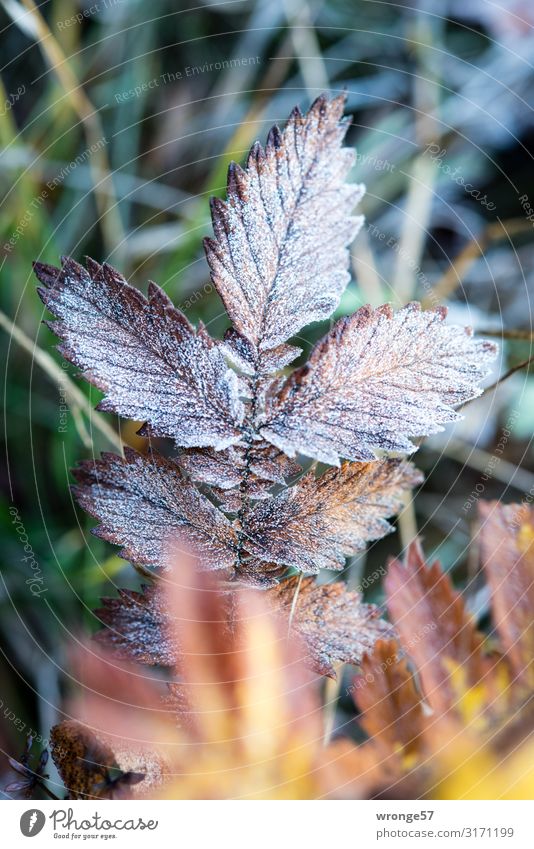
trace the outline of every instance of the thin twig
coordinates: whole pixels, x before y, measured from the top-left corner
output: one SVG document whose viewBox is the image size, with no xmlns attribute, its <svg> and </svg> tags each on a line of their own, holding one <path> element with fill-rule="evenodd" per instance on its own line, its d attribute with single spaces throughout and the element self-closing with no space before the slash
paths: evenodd
<svg viewBox="0 0 534 849">
<path fill-rule="evenodd" d="M 532 356 L 510 368 L 508 371 L 492 384 L 485 388 L 481 395 L 472 398 L 460 405 L 457 409 L 462 409 L 480 398 L 484 398 L 489 394 L 494 391 L 511 376 L 522 369 L 527 367 L 534 362 L 534 354 Z"/>
<path fill-rule="evenodd" d="M 471 265 L 491 243 L 503 238 L 522 233 L 531 229 L 531 223 L 523 219 L 512 219 L 506 222 L 498 222 L 490 224 L 479 237 L 475 237 L 466 244 L 434 287 L 429 295 L 422 300 L 423 307 L 433 306 L 437 300 L 447 300 L 461 284 L 463 275 Z"/>
<path fill-rule="evenodd" d="M 475 331 L 477 336 L 486 336 L 503 339 L 516 340 L 522 340 L 529 341 L 534 340 L 534 333 L 528 330 L 512 329 L 508 330 L 500 329 L 478 329 Z"/>
<path fill-rule="evenodd" d="M 510 462 L 501 458 L 499 463 L 495 464 L 495 456 L 484 450 L 457 439 L 449 439 L 445 445 L 434 448 L 428 444 L 427 450 L 446 455 L 461 465 L 467 465 L 484 474 L 488 474 L 489 468 L 493 478 L 520 491 L 529 492 L 534 485 L 534 475 Z"/>
</svg>

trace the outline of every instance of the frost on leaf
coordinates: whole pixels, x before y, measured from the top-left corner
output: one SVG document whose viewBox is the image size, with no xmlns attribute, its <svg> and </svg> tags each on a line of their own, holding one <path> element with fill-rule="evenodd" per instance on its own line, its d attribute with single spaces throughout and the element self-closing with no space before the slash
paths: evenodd
<svg viewBox="0 0 534 849">
<path fill-rule="evenodd" d="M 415 448 L 409 437 L 427 435 L 441 431 L 445 423 L 460 417 L 452 408 L 481 393 L 477 383 L 488 372 L 488 366 L 498 350 L 492 342 L 473 339 L 471 328 L 445 325 L 445 308 L 422 312 L 419 304 L 414 302 L 394 314 L 388 305 L 379 308 L 363 307 L 351 316 L 341 319 L 314 349 L 306 365 L 292 373 L 278 395 L 272 396 L 260 433 L 291 457 L 298 452 L 331 464 L 339 464 L 339 457 L 358 460 L 374 460 L 374 448 L 411 453 Z"/>
<path fill-rule="evenodd" d="M 362 603 L 360 592 L 348 590 L 344 583 L 317 584 L 314 578 L 305 578 L 298 587 L 298 578 L 294 577 L 283 582 L 277 587 L 267 591 L 267 596 L 274 610 L 288 620 L 293 607 L 292 628 L 301 638 L 309 651 L 308 664 L 315 672 L 336 678 L 334 664 L 346 662 L 357 664 L 361 661 L 363 653 L 371 649 L 377 639 L 392 636 L 392 627 L 379 616 L 379 611 L 374 605 Z"/>
<path fill-rule="evenodd" d="M 363 603 L 359 592 L 348 590 L 344 583 L 317 584 L 313 578 L 304 579 L 299 585 L 298 578 L 292 577 L 260 594 L 269 607 L 282 622 L 286 633 L 291 617 L 291 627 L 308 649 L 307 663 L 315 672 L 335 677 L 334 665 L 343 662 L 358 664 L 364 651 L 370 650 L 377 639 L 391 636 L 393 627 L 381 619 L 377 606 Z M 104 607 L 96 611 L 96 615 L 106 627 L 97 633 L 96 639 L 119 659 L 136 661 L 141 663 L 183 669 L 183 649 L 178 643 L 176 622 L 172 617 L 164 588 L 157 586 L 143 589 L 141 593 L 121 590 L 118 598 L 103 598 Z M 244 589 L 237 587 L 219 592 L 219 604 L 221 608 L 221 626 L 230 633 L 244 628 L 236 613 Z"/>
<path fill-rule="evenodd" d="M 100 460 L 83 462 L 74 472 L 78 485 L 74 487 L 74 492 L 81 506 L 102 523 L 92 532 L 108 541 L 123 546 L 121 556 L 147 566 L 166 568 L 169 563 L 169 542 L 176 538 L 195 551 L 205 569 L 223 569 L 233 566 L 234 557 L 235 533 L 228 520 L 181 472 L 176 463 L 153 453 L 146 457 L 127 448 L 125 459 L 106 452 Z"/>
<path fill-rule="evenodd" d="M 112 651 L 118 658 L 150 665 L 159 665 L 167 667 L 174 667 L 178 660 L 179 654 L 175 638 L 172 621 L 163 595 L 157 586 L 142 587 L 142 592 L 119 589 L 119 597 L 102 599 L 103 607 L 95 611 L 95 615 L 105 627 L 94 636 L 102 646 Z"/>
<path fill-rule="evenodd" d="M 385 582 L 388 611 L 401 639 L 401 644 L 409 648 L 410 655 L 417 668 L 424 693 L 430 706 L 439 713 L 445 713 L 455 701 L 455 690 L 450 676 L 454 667 L 460 668 L 468 685 L 476 685 L 484 674 L 484 660 L 482 652 L 483 635 L 477 631 L 475 621 L 467 611 L 461 596 L 454 588 L 449 575 L 443 572 L 438 560 L 427 566 L 419 542 L 415 541 L 409 547 L 404 562 L 394 559 L 390 562 Z"/>
<path fill-rule="evenodd" d="M 268 495 L 274 484 L 286 485 L 286 479 L 299 473 L 302 469 L 295 461 L 289 458 L 273 445 L 262 441 L 249 446 L 236 445 L 222 451 L 207 449 L 190 450 L 181 454 L 177 461 L 192 479 L 218 489 L 224 492 L 235 490 L 237 501 L 230 513 L 238 511 L 240 504 L 240 494 L 237 490 L 246 476 L 247 480 L 248 498 L 262 498 Z"/>
<path fill-rule="evenodd" d="M 501 504 L 497 502 L 481 502 L 479 506 L 481 559 L 491 592 L 493 618 L 504 648 L 507 659 L 515 675 L 532 685 L 534 681 L 534 618 L 534 509 L 528 504 Z"/>
<path fill-rule="evenodd" d="M 44 303 L 58 319 L 48 324 L 62 341 L 59 348 L 63 356 L 82 369 L 84 377 L 106 394 L 98 408 L 138 421 L 147 421 L 149 434 L 173 438 L 179 446 L 214 446 L 220 449 L 239 440 L 243 408 L 238 396 L 237 376 L 227 365 L 221 351 L 201 324 L 196 331 L 160 288 L 151 282 L 148 300 L 112 267 L 87 260 L 87 270 L 67 257 L 60 269 L 40 263 L 34 265 L 35 273 L 42 284 L 39 293 Z"/>
<path fill-rule="evenodd" d="M 393 529 L 386 519 L 396 513 L 402 505 L 402 494 L 421 481 L 423 477 L 410 463 L 393 459 L 366 463 L 344 463 L 340 469 L 329 469 L 319 479 L 311 472 L 294 486 L 286 489 L 270 500 L 258 502 L 251 510 L 244 525 L 246 536 L 245 549 L 259 559 L 297 568 L 307 573 L 317 573 L 320 568 L 343 569 L 346 557 L 365 547 L 366 542 L 380 538 Z"/>
<path fill-rule="evenodd" d="M 354 150 L 342 147 L 348 119 L 342 120 L 345 94 L 330 101 L 320 96 L 305 116 L 295 107 L 282 133 L 276 126 L 270 131 L 265 149 L 257 142 L 250 151 L 245 169 L 234 163 L 229 168 L 227 201 L 212 199 L 213 238 L 206 239 L 205 246 L 213 282 L 242 341 L 234 333 L 231 342 L 254 371 L 265 369 L 264 353 L 278 347 L 310 322 L 328 318 L 337 305 L 349 278 L 347 249 L 364 219 L 350 215 L 363 194 L 364 186 L 345 184 L 345 179 L 354 162 Z M 292 355 L 285 346 L 278 352 L 270 366 L 272 371 Z"/>
</svg>

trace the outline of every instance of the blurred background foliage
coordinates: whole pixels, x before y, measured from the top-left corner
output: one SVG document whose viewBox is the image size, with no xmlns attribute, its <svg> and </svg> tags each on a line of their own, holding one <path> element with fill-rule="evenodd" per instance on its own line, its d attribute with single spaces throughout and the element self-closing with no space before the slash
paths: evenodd
<svg viewBox="0 0 534 849">
<path fill-rule="evenodd" d="M 0 586 L 0 748 L 11 753 L 22 750 L 29 726 L 44 736 L 59 714 L 68 642 L 98 625 L 91 611 L 102 594 L 113 594 L 113 585 L 137 586 L 139 577 L 106 544 L 88 534 L 93 522 L 72 504 L 69 469 L 80 459 L 114 447 L 121 424 L 112 417 L 90 412 L 100 398 L 57 355 L 31 271 L 32 259 L 57 264 L 60 254 L 110 261 L 141 289 L 153 278 L 195 322 L 201 318 L 217 337 L 229 324 L 210 282 L 201 242 L 210 231 L 208 196 L 223 195 L 229 159 L 242 161 L 252 142 L 286 117 L 296 102 L 305 108 L 320 92 L 346 90 L 353 121 L 347 141 L 359 151 L 353 178 L 368 185 L 363 207 L 368 222 L 353 245 L 353 275 L 337 314 L 349 313 L 363 303 L 420 299 L 428 306 L 448 304 L 454 320 L 501 339 L 502 355 L 488 384 L 532 356 L 531 297 L 534 291 L 534 171 L 531 166 L 534 137 L 534 6 L 528 1 L 508 0 L 502 9 L 484 0 L 396 3 L 379 0 L 229 0 L 177 6 L 168 0 L 149 5 L 138 0 L 54 0 L 35 7 L 32 0 L 2 0 L 1 9 L 2 64 L 0 98 L 0 260 L 5 419 L 2 482 L 2 578 Z M 439 555 L 483 623 L 488 599 L 479 589 L 477 555 L 469 541 L 477 497 L 521 501 L 534 493 L 531 447 L 534 413 L 534 380 L 525 367 L 467 408 L 467 419 L 422 446 L 416 458 L 428 479 L 399 522 L 401 532 L 373 546 L 342 576 L 357 586 L 368 575 L 367 597 L 381 601 L 379 575 L 388 555 L 400 551 L 418 527 L 429 553 Z M 122 438 L 142 451 L 143 443 L 130 426 L 123 426 Z M 301 341 L 307 349 L 326 329 L 313 325 Z M 30 592 L 32 571 L 42 576 L 41 595 Z M 340 715 L 354 709 L 342 700 Z"/>
</svg>

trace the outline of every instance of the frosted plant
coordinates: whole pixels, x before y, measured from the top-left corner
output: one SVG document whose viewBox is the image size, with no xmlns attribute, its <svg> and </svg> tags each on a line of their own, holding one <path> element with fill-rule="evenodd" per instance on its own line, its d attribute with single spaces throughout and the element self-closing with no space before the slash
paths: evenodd
<svg viewBox="0 0 534 849">
<path fill-rule="evenodd" d="M 108 453 L 77 468 L 75 493 L 81 505 L 101 522 L 94 533 L 123 547 L 120 554 L 152 572 L 156 586 L 108 600 L 103 615 L 108 628 L 103 637 L 125 656 L 173 666 L 179 647 L 166 644 L 160 627 L 165 614 L 158 597 L 157 578 L 168 566 L 168 537 L 176 537 L 197 555 L 202 568 L 219 572 L 231 597 L 232 582 L 261 586 L 274 606 L 305 639 L 314 669 L 333 676 L 336 661 L 359 662 L 363 651 L 391 628 L 341 582 L 325 587 L 308 578 L 323 569 L 343 570 L 347 558 L 393 529 L 387 520 L 401 508 L 404 494 L 422 480 L 412 463 L 383 453 L 415 451 L 411 438 L 434 433 L 459 416 L 453 408 L 480 393 L 478 385 L 496 351 L 492 343 L 474 339 L 470 329 L 445 324 L 446 309 L 423 311 L 415 302 L 394 314 L 389 306 L 362 309 L 336 322 L 302 367 L 289 368 L 301 351 L 289 341 L 307 323 L 327 319 L 338 304 L 348 280 L 349 246 L 363 221 L 352 213 L 365 189 L 345 181 L 354 161 L 354 151 L 342 145 L 348 121 L 342 118 L 345 97 L 318 98 L 305 116 L 295 108 L 282 132 L 274 126 L 264 147 L 255 143 L 244 167 L 229 165 L 227 201 L 212 199 L 213 236 L 204 242 L 212 277 L 232 324 L 222 341 L 212 339 L 202 324 L 196 329 L 153 282 L 146 298 L 111 267 L 88 260 L 86 268 L 67 258 L 59 269 L 36 262 L 42 301 L 56 317 L 49 325 L 61 340 L 59 351 L 105 394 L 99 408 L 142 422 L 141 435 L 172 440 L 176 449 L 170 458 L 153 449 L 145 456 L 127 448 L 124 458 Z M 332 467 L 318 477 L 314 463 L 303 477 L 296 457 L 327 463 Z"/>
</svg>

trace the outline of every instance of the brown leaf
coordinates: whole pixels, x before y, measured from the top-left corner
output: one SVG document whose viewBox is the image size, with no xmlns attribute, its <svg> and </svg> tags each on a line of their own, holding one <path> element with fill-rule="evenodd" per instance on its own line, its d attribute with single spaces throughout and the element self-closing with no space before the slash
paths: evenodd
<svg viewBox="0 0 534 849">
<path fill-rule="evenodd" d="M 219 348 L 202 325 L 196 330 L 156 284 L 150 283 L 148 300 L 113 268 L 88 260 L 88 271 L 70 258 L 63 258 L 61 269 L 40 263 L 34 263 L 35 274 L 44 286 L 38 290 L 44 303 L 59 320 L 49 322 L 50 328 L 63 340 L 59 348 L 62 355 L 83 370 L 83 376 L 107 395 L 98 408 L 138 421 L 148 421 L 147 431 L 154 435 L 172 437 L 179 446 L 212 446 L 222 448 L 239 440 L 244 407 L 238 397 L 237 376 L 227 365 Z"/>
<path fill-rule="evenodd" d="M 229 168 L 227 201 L 212 199 L 213 237 L 204 241 L 213 281 L 238 332 L 250 343 L 255 353 L 243 355 L 253 366 L 254 371 L 261 370 L 262 352 L 276 348 L 310 322 L 327 318 L 336 307 L 349 278 L 347 245 L 352 241 L 363 220 L 349 215 L 364 193 L 363 185 L 346 185 L 344 180 L 354 161 L 354 150 L 341 147 L 348 121 L 341 121 L 345 100 L 344 94 L 329 101 L 320 96 L 305 115 L 294 109 L 283 132 L 275 126 L 270 132 L 265 149 L 257 142 L 250 151 L 245 170 L 233 162 Z M 277 357 L 271 367 L 280 368 L 283 358 Z"/>
<path fill-rule="evenodd" d="M 442 571 L 437 561 L 427 567 L 419 541 L 410 544 L 404 563 L 395 559 L 391 560 L 385 581 L 388 609 L 392 620 L 400 636 L 403 650 L 407 652 L 416 665 L 425 696 L 430 706 L 439 713 L 446 713 L 454 704 L 456 691 L 451 680 L 452 666 L 461 667 L 468 685 L 475 685 L 485 673 L 482 652 L 483 636 L 477 631 L 472 617 L 467 613 L 462 597 L 453 587 L 450 577 Z"/>
<path fill-rule="evenodd" d="M 241 484 L 245 471 L 257 481 L 264 482 L 270 486 L 275 483 L 285 484 L 287 478 L 298 474 L 301 470 L 300 466 L 271 444 L 261 441 L 249 447 L 238 445 L 219 451 L 207 448 L 187 451 L 179 456 L 178 461 L 192 479 L 225 490 L 237 487 Z"/>
<path fill-rule="evenodd" d="M 380 618 L 379 610 L 373 605 L 363 603 L 359 592 L 349 591 L 343 582 L 318 585 L 313 578 L 302 580 L 300 587 L 295 576 L 275 586 L 264 594 L 271 608 L 284 620 L 286 631 L 291 616 L 293 630 L 304 641 L 309 653 L 306 659 L 307 665 L 320 674 L 336 677 L 334 664 L 345 662 L 358 664 L 364 652 L 370 649 L 378 638 L 391 636 L 392 627 Z M 121 590 L 117 599 L 103 599 L 104 607 L 95 613 L 107 627 L 95 635 L 100 643 L 120 658 L 147 664 L 183 668 L 183 651 L 178 642 L 176 627 L 168 611 L 164 587 L 144 588 L 142 593 Z M 218 603 L 220 607 L 221 633 L 215 636 L 215 640 L 229 640 L 233 629 L 242 630 L 243 624 L 235 619 L 236 604 L 241 590 L 227 589 L 219 592 Z M 264 572 L 261 576 L 267 581 L 270 572 Z"/>
<path fill-rule="evenodd" d="M 460 418 L 453 407 L 481 393 L 477 383 L 487 372 L 489 362 L 495 357 L 497 349 L 493 343 L 473 338 L 471 329 L 444 325 L 445 308 L 422 312 L 419 303 L 411 303 L 395 314 L 388 305 L 379 308 L 363 307 L 351 316 L 341 319 L 314 349 L 306 365 L 292 373 L 279 395 L 272 397 L 260 434 L 291 457 L 298 452 L 330 464 L 339 464 L 339 457 L 357 460 L 375 459 L 374 448 L 411 453 L 416 449 L 408 437 L 428 435 L 443 430 L 443 424 Z"/>
<path fill-rule="evenodd" d="M 179 649 L 175 640 L 172 621 L 161 589 L 157 586 L 142 587 L 142 592 L 119 589 L 119 597 L 102 599 L 103 607 L 94 611 L 95 615 L 105 627 L 95 635 L 95 639 L 121 659 L 129 660 L 151 665 L 174 667 L 179 660 Z"/>
<path fill-rule="evenodd" d="M 67 720 L 53 727 L 50 736 L 52 757 L 67 790 L 67 799 L 112 798 L 128 798 L 142 796 L 160 786 L 164 781 L 165 765 L 161 758 L 140 746 L 131 748 L 123 744 L 112 747 L 103 734 L 93 732 L 84 725 L 74 720 Z M 119 770 L 118 776 L 113 774 Z"/>
<path fill-rule="evenodd" d="M 104 783 L 109 769 L 116 769 L 118 765 L 111 747 L 102 741 L 86 727 L 72 719 L 61 723 L 52 728 L 50 738 L 52 757 L 68 792 L 68 798 L 73 799 L 95 798 L 98 794 L 97 786 Z"/>
<path fill-rule="evenodd" d="M 380 639 L 361 662 L 361 675 L 355 679 L 352 690 L 357 705 L 362 714 L 359 722 L 372 741 L 387 753 L 396 751 L 400 746 L 407 755 L 420 750 L 425 723 L 422 703 L 406 658 L 399 658 L 399 643 L 395 640 L 384 640 Z"/>
<path fill-rule="evenodd" d="M 202 558 L 201 565 L 206 569 L 222 569 L 232 567 L 234 560 L 235 533 L 226 517 L 184 477 L 176 463 L 154 453 L 144 456 L 126 448 L 124 459 L 112 454 L 103 454 L 101 460 L 83 462 L 74 472 L 78 485 L 72 489 L 82 507 L 103 523 L 92 532 L 104 539 L 123 546 L 121 556 L 139 563 L 157 568 L 168 568 L 168 541 L 176 538 L 191 546 Z"/>
<path fill-rule="evenodd" d="M 534 508 L 526 503 L 505 505 L 498 502 L 480 502 L 479 509 L 481 523 L 480 536 L 482 564 L 491 590 L 493 618 L 504 648 L 506 656 L 515 674 L 529 684 L 534 686 Z"/>
<path fill-rule="evenodd" d="M 391 626 L 379 617 L 379 610 L 373 605 L 362 603 L 361 596 L 358 592 L 348 590 L 343 582 L 319 584 L 312 578 L 303 579 L 299 586 L 299 579 L 294 577 L 284 581 L 275 588 L 267 591 L 267 597 L 273 608 L 287 621 L 292 613 L 292 628 L 303 640 L 309 652 L 308 664 L 315 672 L 336 678 L 335 664 L 346 662 L 356 664 L 360 663 L 363 653 L 371 649 L 378 638 L 390 636 L 392 632 Z"/>
<path fill-rule="evenodd" d="M 221 344 L 221 349 L 233 365 L 245 375 L 261 377 L 265 377 L 284 368 L 302 353 L 302 349 L 298 347 L 284 343 L 268 351 L 262 352 L 260 360 L 255 345 L 233 328 L 229 328 L 225 333 L 224 340 Z"/>
<path fill-rule="evenodd" d="M 209 485 L 211 494 L 219 501 L 218 508 L 224 512 L 239 515 L 244 511 L 248 511 L 249 501 L 270 499 L 274 484 L 286 485 L 286 479 L 299 473 L 302 469 L 296 462 L 285 455 L 274 446 L 264 441 L 258 441 L 249 446 L 236 445 L 221 451 L 210 449 L 196 449 L 183 452 L 177 460 L 193 480 Z M 251 575 L 251 566 L 246 572 Z"/>
<path fill-rule="evenodd" d="M 247 517 L 245 527 L 247 552 L 270 562 L 292 566 L 308 573 L 317 573 L 320 568 L 341 569 L 345 563 L 345 557 L 365 547 L 367 541 L 380 538 L 392 530 L 385 517 L 393 515 L 402 505 L 401 495 L 411 487 L 421 482 L 421 474 L 409 463 L 398 460 L 383 460 L 372 463 L 346 463 L 339 469 L 330 469 L 318 479 L 311 472 L 293 486 L 271 499 L 257 503 Z"/>
</svg>

